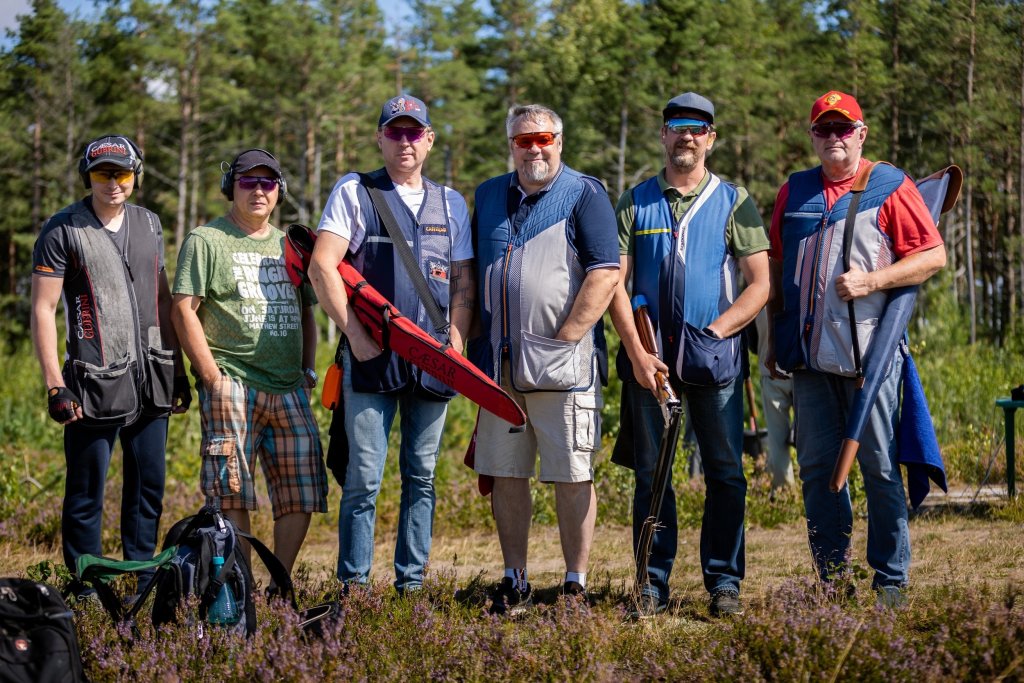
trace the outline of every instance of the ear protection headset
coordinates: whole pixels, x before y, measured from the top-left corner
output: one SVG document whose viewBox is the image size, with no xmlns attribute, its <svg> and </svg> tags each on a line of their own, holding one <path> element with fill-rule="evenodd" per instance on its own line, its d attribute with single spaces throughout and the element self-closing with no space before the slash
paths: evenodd
<svg viewBox="0 0 1024 683">
<path fill-rule="evenodd" d="M 220 183 L 220 191 L 229 201 L 233 201 L 233 187 L 235 180 L 234 171 L 234 167 L 240 157 L 248 152 L 257 151 L 265 154 L 275 161 L 277 161 L 276 157 L 268 151 L 261 148 L 251 148 L 243 151 L 237 155 L 230 165 L 225 162 L 221 162 L 222 177 Z M 283 199 L 287 194 L 287 185 L 282 171 L 277 178 L 279 182 L 279 201 Z"/>
<path fill-rule="evenodd" d="M 105 138 L 114 138 L 125 141 L 130 147 L 135 158 L 135 162 L 132 168 L 134 175 L 134 188 L 141 187 L 143 181 L 144 169 L 144 160 L 142 152 L 132 140 L 125 136 L 113 134 L 106 134 L 98 137 L 88 143 L 80 159 L 78 167 L 78 172 L 83 182 L 86 189 L 91 189 L 91 181 L 87 167 L 90 161 L 87 156 L 89 148 L 96 142 Z"/>
</svg>

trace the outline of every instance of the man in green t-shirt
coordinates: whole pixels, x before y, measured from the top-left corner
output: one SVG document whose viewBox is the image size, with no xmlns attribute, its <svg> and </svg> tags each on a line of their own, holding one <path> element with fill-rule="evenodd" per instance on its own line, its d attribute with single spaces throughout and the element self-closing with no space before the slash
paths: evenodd
<svg viewBox="0 0 1024 683">
<path fill-rule="evenodd" d="M 287 190 L 279 162 L 266 150 L 252 149 L 239 154 L 224 175 L 220 189 L 232 203 L 228 214 L 192 231 L 184 241 L 178 258 L 172 318 L 196 379 L 202 418 L 202 461 L 201 488 L 209 503 L 217 504 L 241 530 L 250 531 L 249 510 L 257 509 L 252 472 L 258 455 L 268 486 L 274 514 L 274 551 L 290 572 L 307 531 L 312 512 L 326 512 L 327 481 L 318 429 L 308 401 L 318 378 L 313 370 L 317 338 L 312 306 L 316 301 L 308 285 L 298 290 L 289 282 L 284 261 L 284 234 L 268 222 L 277 203 Z"/>
<path fill-rule="evenodd" d="M 744 348 L 739 334 L 765 304 L 769 295 L 768 242 L 761 217 L 745 189 L 724 181 L 706 168 L 706 160 L 716 140 L 714 105 L 706 98 L 691 91 L 671 99 L 665 107 L 660 135 L 667 164 L 662 172 L 624 193 L 617 204 L 622 277 L 610 307 L 612 320 L 622 340 L 616 364 L 622 381 L 620 429 L 612 460 L 633 468 L 636 474 L 633 517 L 635 546 L 651 506 L 653 478 L 664 422 L 656 395 L 655 372 L 666 372 L 677 394 L 683 398 L 700 450 L 707 490 L 700 546 L 702 572 L 713 616 L 742 613 L 739 591 L 744 574 L 744 524 L 746 481 L 742 470 Z M 674 492 L 669 481 L 658 517 L 661 524 L 654 536 L 636 616 L 645 618 L 665 609 L 669 599 L 668 583 L 676 552 L 677 534 Z M 630 295 L 645 297 L 661 353 L 649 353 L 641 343 L 631 311 Z M 741 271 L 748 286 L 740 293 L 737 276 Z"/>
</svg>

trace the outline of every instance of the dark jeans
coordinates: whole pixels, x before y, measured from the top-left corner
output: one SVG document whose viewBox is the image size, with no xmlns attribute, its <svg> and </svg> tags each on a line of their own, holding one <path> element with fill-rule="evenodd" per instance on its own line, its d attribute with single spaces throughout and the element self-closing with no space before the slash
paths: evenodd
<svg viewBox="0 0 1024 683">
<path fill-rule="evenodd" d="M 737 380 L 723 388 L 686 387 L 683 392 L 703 461 L 706 494 L 700 545 L 701 564 L 705 588 L 710 592 L 724 588 L 738 589 L 745 572 L 744 549 L 744 523 L 746 484 L 742 469 L 742 380 Z M 633 510 L 634 555 L 643 522 L 649 511 L 654 471 L 664 422 L 656 400 L 651 392 L 641 387 L 634 381 L 624 381 L 622 400 L 624 421 L 628 420 L 628 426 L 619 426 L 632 442 L 636 474 Z M 662 526 L 654 536 L 648 571 L 649 585 L 643 590 L 664 602 L 669 598 L 668 582 L 677 550 L 676 494 L 669 482 L 659 517 Z"/>
<path fill-rule="evenodd" d="M 62 545 L 65 564 L 74 572 L 76 559 L 83 554 L 102 554 L 101 536 L 104 493 L 107 473 L 115 441 L 120 440 L 123 453 L 123 487 L 121 493 L 121 537 L 124 560 L 147 560 L 152 558 L 156 547 L 165 481 L 165 449 L 168 420 L 166 416 L 154 418 L 142 416 L 133 424 L 122 427 L 92 427 L 73 423 L 65 427 L 64 441 L 67 472 L 62 517 Z M 140 575 L 140 586 L 149 580 Z"/>
</svg>

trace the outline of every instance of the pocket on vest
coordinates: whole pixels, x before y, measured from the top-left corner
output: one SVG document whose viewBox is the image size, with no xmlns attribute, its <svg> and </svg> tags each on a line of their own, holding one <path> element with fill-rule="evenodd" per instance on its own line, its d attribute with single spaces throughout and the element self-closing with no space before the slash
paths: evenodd
<svg viewBox="0 0 1024 683">
<path fill-rule="evenodd" d="M 119 421 L 124 422 L 135 416 L 139 407 L 138 395 L 135 382 L 135 364 L 128 355 L 120 360 L 102 367 L 79 360 L 72 360 L 68 367 L 65 378 L 67 384 L 82 401 L 83 414 L 94 421 L 114 423 Z"/>
<path fill-rule="evenodd" d="M 818 370 L 850 377 L 857 375 L 849 319 L 844 317 L 828 320 L 823 327 L 822 336 L 814 364 Z M 862 364 L 874 335 L 879 321 L 877 317 L 859 320 L 856 325 Z"/>
<path fill-rule="evenodd" d="M 173 396 L 174 370 L 173 351 L 164 349 L 150 347 L 146 351 L 146 377 L 143 394 L 143 405 L 146 410 L 158 413 L 162 413 L 170 410 Z"/>
<path fill-rule="evenodd" d="M 742 344 L 739 335 L 723 339 L 711 336 L 687 322 L 682 331 L 683 340 L 677 362 L 677 374 L 682 382 L 700 386 L 724 386 L 738 377 L 742 368 L 741 355 Z"/>
<path fill-rule="evenodd" d="M 513 370 L 514 387 L 521 390 L 566 391 L 576 388 L 579 381 L 578 370 L 579 364 L 578 343 L 557 340 L 534 334 L 524 330 L 521 334 L 519 358 Z"/>
</svg>

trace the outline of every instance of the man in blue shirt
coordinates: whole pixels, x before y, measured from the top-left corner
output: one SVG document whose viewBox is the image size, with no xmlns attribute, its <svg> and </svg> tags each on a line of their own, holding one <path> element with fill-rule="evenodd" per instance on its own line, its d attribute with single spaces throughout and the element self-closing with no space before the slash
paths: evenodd
<svg viewBox="0 0 1024 683">
<path fill-rule="evenodd" d="M 524 432 L 510 433 L 508 424 L 486 412 L 480 414 L 475 460 L 476 472 L 494 478 L 493 506 L 506 572 L 496 594 L 492 612 L 514 613 L 531 605 L 531 589 L 527 579 L 527 548 L 532 509 L 530 482 L 540 455 L 540 481 L 553 483 L 566 572 L 563 593 L 583 594 L 596 514 L 596 497 L 593 484 L 593 456 L 600 447 L 601 386 L 607 365 L 601 317 L 611 299 L 619 272 L 615 219 L 607 193 L 599 181 L 562 164 L 563 123 L 555 112 L 538 104 L 512 107 L 505 123 L 516 171 L 486 181 L 477 190 L 473 223 L 483 324 L 474 359 L 517 400 L 530 419 Z"/>
</svg>

